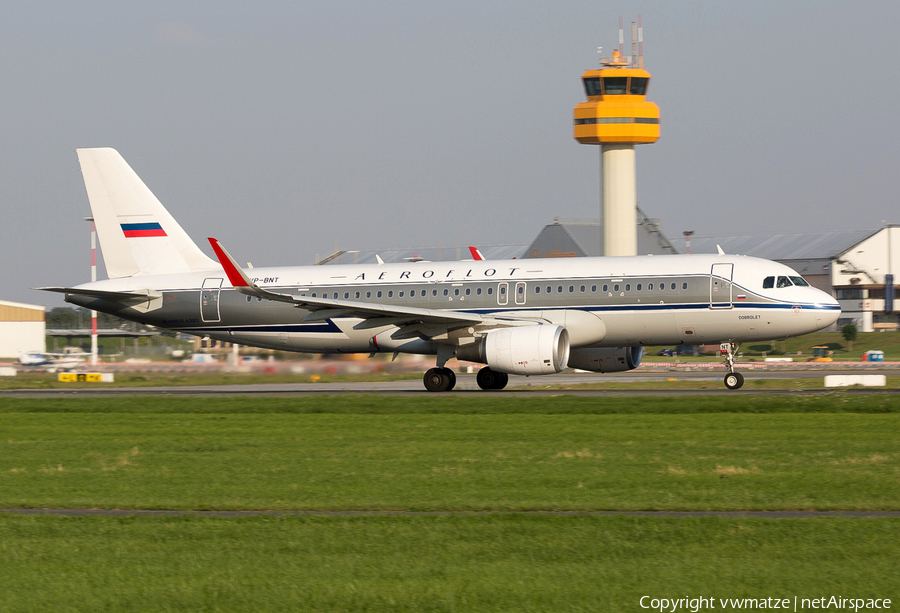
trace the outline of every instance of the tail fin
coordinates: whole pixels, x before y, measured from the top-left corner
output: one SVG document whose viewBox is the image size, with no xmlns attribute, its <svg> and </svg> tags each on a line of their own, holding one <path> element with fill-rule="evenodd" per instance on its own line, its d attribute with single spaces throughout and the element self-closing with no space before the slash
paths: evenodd
<svg viewBox="0 0 900 613">
<path fill-rule="evenodd" d="M 204 254 L 152 193 L 117 151 L 111 148 L 78 149 L 77 153 L 109 278 L 117 278 L 149 274 L 166 274 L 215 269 L 220 267 Z"/>
</svg>

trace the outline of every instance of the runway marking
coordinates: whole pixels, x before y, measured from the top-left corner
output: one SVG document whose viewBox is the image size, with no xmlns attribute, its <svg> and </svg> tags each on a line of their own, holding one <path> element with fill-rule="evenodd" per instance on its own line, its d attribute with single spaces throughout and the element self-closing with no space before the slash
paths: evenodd
<svg viewBox="0 0 900 613">
<path fill-rule="evenodd" d="M 250 517 L 323 516 L 482 516 L 509 515 L 556 516 L 615 516 L 684 518 L 697 517 L 747 518 L 759 518 L 778 519 L 844 517 L 851 518 L 900 518 L 900 511 L 638 511 L 520 510 L 422 511 L 376 510 L 201 510 L 103 509 L 22 508 L 1 508 L 0 514 L 21 515 L 78 516 L 97 516 L 116 517 L 149 516 Z"/>
</svg>

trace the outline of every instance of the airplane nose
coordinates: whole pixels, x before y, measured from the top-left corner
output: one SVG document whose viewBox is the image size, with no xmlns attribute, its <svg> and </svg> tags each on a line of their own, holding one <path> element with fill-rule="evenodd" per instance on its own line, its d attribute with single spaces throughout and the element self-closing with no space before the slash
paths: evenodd
<svg viewBox="0 0 900 613">
<path fill-rule="evenodd" d="M 837 322 L 841 314 L 840 304 L 834 297 L 827 293 L 820 290 L 821 297 L 820 304 L 827 308 L 818 310 L 816 320 L 818 329 L 826 328 Z"/>
</svg>

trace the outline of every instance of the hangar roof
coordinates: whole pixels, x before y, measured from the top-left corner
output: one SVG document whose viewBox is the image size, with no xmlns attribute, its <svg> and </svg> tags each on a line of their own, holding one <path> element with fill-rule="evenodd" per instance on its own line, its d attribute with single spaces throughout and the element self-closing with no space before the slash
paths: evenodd
<svg viewBox="0 0 900 613">
<path fill-rule="evenodd" d="M 717 243 L 727 253 L 753 256 L 777 261 L 823 259 L 834 259 L 859 243 L 880 231 L 879 227 L 875 230 L 854 230 L 823 232 L 791 233 L 778 234 L 705 237 L 694 236 L 691 240 L 691 252 L 696 253 L 715 253 Z"/>
</svg>

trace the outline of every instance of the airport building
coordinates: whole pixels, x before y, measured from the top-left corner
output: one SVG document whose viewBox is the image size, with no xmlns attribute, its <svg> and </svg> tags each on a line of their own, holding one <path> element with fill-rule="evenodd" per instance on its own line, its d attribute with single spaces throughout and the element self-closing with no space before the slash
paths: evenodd
<svg viewBox="0 0 900 613">
<path fill-rule="evenodd" d="M 45 307 L 41 306 L 0 300 L 0 358 L 17 358 L 20 352 L 38 351 L 43 353 L 46 349 L 45 320 Z"/>
</svg>

